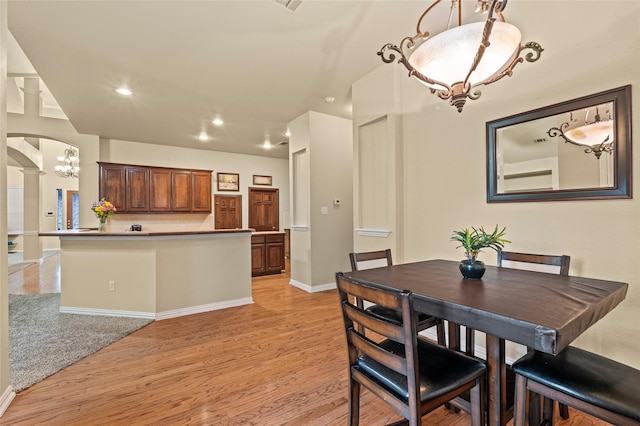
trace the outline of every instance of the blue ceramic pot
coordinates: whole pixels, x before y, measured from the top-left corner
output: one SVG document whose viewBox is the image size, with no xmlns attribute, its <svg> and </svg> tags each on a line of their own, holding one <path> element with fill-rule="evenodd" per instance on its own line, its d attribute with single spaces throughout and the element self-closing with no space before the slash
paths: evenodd
<svg viewBox="0 0 640 426">
<path fill-rule="evenodd" d="M 480 279 L 484 274 L 486 269 L 484 262 L 477 260 L 473 261 L 466 259 L 461 261 L 460 260 L 459 268 L 461 272 L 465 279 Z"/>
</svg>

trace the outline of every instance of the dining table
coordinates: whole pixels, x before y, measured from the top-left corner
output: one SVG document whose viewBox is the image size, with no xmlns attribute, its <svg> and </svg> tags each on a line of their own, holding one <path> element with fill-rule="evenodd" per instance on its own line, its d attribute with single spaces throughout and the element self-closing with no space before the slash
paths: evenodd
<svg viewBox="0 0 640 426">
<path fill-rule="evenodd" d="M 484 332 L 486 337 L 487 391 L 488 425 L 505 425 L 509 418 L 506 389 L 506 376 L 505 341 L 511 341 L 545 353 L 557 354 L 624 300 L 627 292 L 628 284 L 620 282 L 523 270 L 513 268 L 486 266 L 486 271 L 481 279 L 464 279 L 459 269 L 459 262 L 437 259 L 343 273 L 344 275 L 376 285 L 399 290 L 410 290 L 413 295 L 413 310 L 440 318 L 452 324 L 462 325 Z"/>
</svg>

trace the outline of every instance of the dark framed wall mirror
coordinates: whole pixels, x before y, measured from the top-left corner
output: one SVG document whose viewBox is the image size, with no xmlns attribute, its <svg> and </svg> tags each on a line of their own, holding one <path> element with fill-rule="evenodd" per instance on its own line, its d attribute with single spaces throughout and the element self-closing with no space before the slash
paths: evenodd
<svg viewBox="0 0 640 426">
<path fill-rule="evenodd" d="M 488 122 L 486 126 L 487 140 L 487 203 L 504 202 L 626 198 L 632 198 L 631 113 L 631 85 L 613 89 Z"/>
</svg>

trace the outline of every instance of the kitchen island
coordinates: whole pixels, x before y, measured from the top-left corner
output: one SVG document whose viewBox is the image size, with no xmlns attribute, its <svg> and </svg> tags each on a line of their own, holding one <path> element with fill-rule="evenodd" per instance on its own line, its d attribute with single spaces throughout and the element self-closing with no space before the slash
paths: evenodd
<svg viewBox="0 0 640 426">
<path fill-rule="evenodd" d="M 251 229 L 178 231 L 147 231 L 99 232 L 95 230 L 80 229 L 63 231 L 44 232 L 39 235 L 60 237 L 61 274 L 61 301 L 60 312 L 164 319 L 253 303 L 251 292 Z"/>
</svg>

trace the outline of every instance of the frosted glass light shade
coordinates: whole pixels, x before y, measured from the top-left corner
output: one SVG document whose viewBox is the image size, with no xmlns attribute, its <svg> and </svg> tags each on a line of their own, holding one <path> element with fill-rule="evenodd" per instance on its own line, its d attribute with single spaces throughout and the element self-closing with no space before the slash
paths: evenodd
<svg viewBox="0 0 640 426">
<path fill-rule="evenodd" d="M 472 65 L 481 43 L 484 26 L 484 22 L 477 22 L 452 28 L 425 41 L 410 55 L 409 62 L 416 70 L 432 80 L 438 81 L 448 84 L 450 88 L 455 83 L 464 81 Z M 489 39 L 490 43 L 476 69 L 469 78 L 469 82 L 472 87 L 483 82 L 499 73 L 513 61 L 520 52 L 521 34 L 517 27 L 508 23 L 499 21 L 494 23 Z M 435 90 L 447 89 L 441 85 L 424 83 Z"/>
<path fill-rule="evenodd" d="M 593 123 L 582 126 L 569 130 L 563 134 L 574 143 L 591 147 L 602 144 L 603 142 L 612 143 L 614 138 L 613 127 L 613 120 L 606 120 Z"/>
</svg>

